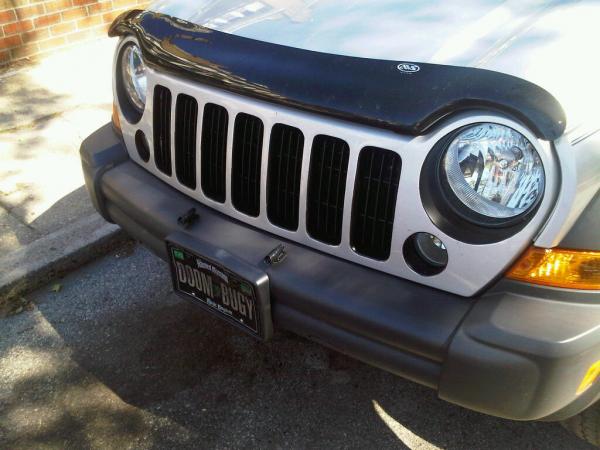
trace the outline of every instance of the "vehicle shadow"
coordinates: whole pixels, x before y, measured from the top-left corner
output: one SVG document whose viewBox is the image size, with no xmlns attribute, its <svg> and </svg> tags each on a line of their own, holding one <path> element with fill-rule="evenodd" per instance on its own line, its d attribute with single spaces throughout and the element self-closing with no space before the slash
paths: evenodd
<svg viewBox="0 0 600 450">
<path fill-rule="evenodd" d="M 489 417 L 440 401 L 432 390 L 409 382 L 286 332 L 277 332 L 275 338 L 267 344 L 258 342 L 174 295 L 164 263 L 136 246 L 118 252 L 106 267 L 91 265 L 63 280 L 63 293 L 53 301 L 41 299 L 38 310 L 69 351 L 69 356 L 83 374 L 70 382 L 71 368 L 58 375 L 23 378 L 15 387 L 16 396 L 29 398 L 50 380 L 65 389 L 73 389 L 72 383 L 93 386 L 99 381 L 103 389 L 125 402 L 122 423 L 119 412 L 98 409 L 93 417 L 101 416 L 114 442 L 137 442 L 143 436 L 157 448 L 229 447 L 290 448 L 442 448 L 458 449 L 489 448 L 588 448 L 556 424 L 540 423 L 520 423 Z M 69 431 L 83 428 L 91 413 L 85 410 L 82 414 L 70 412 L 69 421 L 58 421 L 41 435 L 21 436 L 27 442 L 42 442 L 45 436 L 71 436 Z M 30 399 L 38 408 L 53 398 L 43 396 Z"/>
</svg>

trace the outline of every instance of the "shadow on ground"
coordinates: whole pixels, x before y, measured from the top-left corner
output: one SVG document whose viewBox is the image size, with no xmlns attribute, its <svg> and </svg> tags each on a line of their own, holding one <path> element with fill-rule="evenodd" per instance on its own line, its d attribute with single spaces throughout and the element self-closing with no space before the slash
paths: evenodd
<svg viewBox="0 0 600 450">
<path fill-rule="evenodd" d="M 36 84 L 29 76 L 27 72 L 23 71 L 12 74 L 0 79 L 0 96 L 1 102 L 7 104 L 0 111 L 0 131 L 10 130 L 22 126 L 29 126 L 36 122 L 49 118 L 55 115 L 58 111 L 62 111 L 60 105 L 65 99 L 65 95 L 53 92 L 45 87 Z"/>
<path fill-rule="evenodd" d="M 165 264 L 141 248 L 129 247 L 63 279 L 61 293 L 42 291 L 33 296 L 40 308 L 10 319 L 7 342 L 2 346 L 2 365 L 12 365 L 13 380 L 0 415 L 6 445 L 11 448 L 36 447 L 45 443 L 64 443 L 73 448 L 94 446 L 117 447 L 194 448 L 198 447 L 321 448 L 444 448 L 457 449 L 490 448 L 588 448 L 555 424 L 505 421 L 474 413 L 438 400 L 434 392 L 282 331 L 270 343 L 263 345 L 172 295 Z"/>
</svg>

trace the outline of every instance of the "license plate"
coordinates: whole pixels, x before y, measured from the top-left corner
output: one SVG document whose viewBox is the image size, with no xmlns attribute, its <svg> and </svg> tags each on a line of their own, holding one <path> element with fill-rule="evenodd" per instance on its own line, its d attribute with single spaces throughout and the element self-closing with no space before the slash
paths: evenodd
<svg viewBox="0 0 600 450">
<path fill-rule="evenodd" d="M 179 294 L 196 301 L 205 308 L 253 335 L 262 339 L 266 339 L 263 324 L 264 319 L 262 315 L 264 307 L 257 296 L 257 290 L 258 286 L 216 261 L 176 243 L 168 242 L 167 246 L 169 254 L 174 290 Z"/>
</svg>

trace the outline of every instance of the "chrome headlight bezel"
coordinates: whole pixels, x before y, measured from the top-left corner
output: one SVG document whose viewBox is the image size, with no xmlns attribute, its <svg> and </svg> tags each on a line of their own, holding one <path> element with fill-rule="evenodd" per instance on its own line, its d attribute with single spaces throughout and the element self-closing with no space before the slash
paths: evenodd
<svg viewBox="0 0 600 450">
<path fill-rule="evenodd" d="M 136 124 L 141 118 L 145 109 L 147 94 L 147 83 L 146 66 L 142 56 L 141 50 L 135 41 L 130 41 L 122 45 L 118 51 L 115 76 L 116 78 L 116 88 L 119 106 L 123 115 L 129 123 Z"/>
<path fill-rule="evenodd" d="M 488 244 L 506 239 L 517 233 L 526 226 L 536 213 L 544 197 L 545 183 L 535 201 L 524 211 L 512 217 L 491 217 L 480 213 L 470 208 L 458 197 L 449 182 L 445 168 L 445 157 L 449 147 L 456 137 L 467 129 L 484 124 L 482 121 L 465 125 L 450 132 L 437 142 L 428 155 L 423 165 L 420 180 L 420 188 L 423 204 L 432 222 L 445 233 L 460 241 L 475 244 Z M 500 123 L 496 125 L 507 126 Z"/>
</svg>

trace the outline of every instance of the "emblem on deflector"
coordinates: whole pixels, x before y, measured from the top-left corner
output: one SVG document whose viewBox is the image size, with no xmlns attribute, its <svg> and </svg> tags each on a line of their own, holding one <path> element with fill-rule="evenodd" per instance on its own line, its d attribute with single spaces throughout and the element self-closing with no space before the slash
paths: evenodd
<svg viewBox="0 0 600 450">
<path fill-rule="evenodd" d="M 418 72 L 420 70 L 420 66 L 416 64 L 403 62 L 397 65 L 397 69 L 402 72 L 404 73 L 408 73 L 410 74 Z"/>
</svg>

